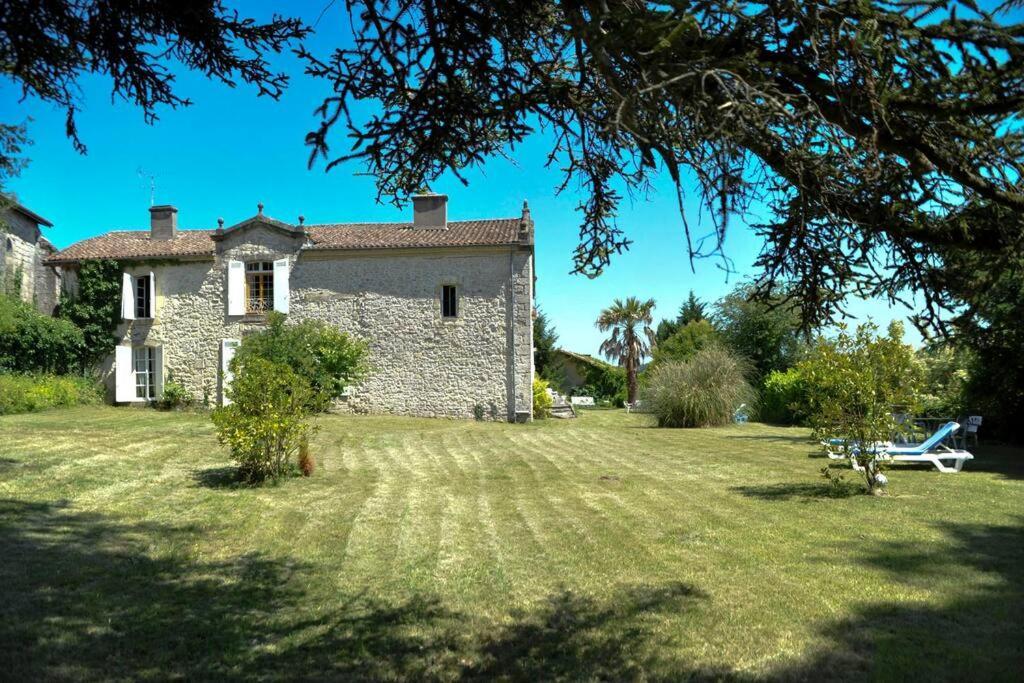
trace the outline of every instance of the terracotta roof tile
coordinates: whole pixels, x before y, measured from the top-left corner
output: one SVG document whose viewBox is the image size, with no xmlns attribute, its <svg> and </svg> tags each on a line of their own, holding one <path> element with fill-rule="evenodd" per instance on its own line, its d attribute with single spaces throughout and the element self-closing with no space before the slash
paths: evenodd
<svg viewBox="0 0 1024 683">
<path fill-rule="evenodd" d="M 520 218 L 450 221 L 446 229 L 413 229 L 412 223 L 336 223 L 304 226 L 310 241 L 309 249 L 378 249 L 510 245 L 519 243 Z M 176 237 L 170 240 L 151 240 L 149 230 L 114 231 L 78 242 L 56 253 L 47 260 L 51 263 L 64 263 L 103 258 L 120 259 L 168 258 L 194 256 L 213 256 L 215 252 L 214 230 L 179 230 Z M 299 226 L 280 223 L 298 231 Z"/>
</svg>

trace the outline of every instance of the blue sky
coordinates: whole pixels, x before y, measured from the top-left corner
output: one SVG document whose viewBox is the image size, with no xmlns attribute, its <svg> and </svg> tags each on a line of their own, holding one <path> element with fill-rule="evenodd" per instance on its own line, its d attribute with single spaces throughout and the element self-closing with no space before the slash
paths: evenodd
<svg viewBox="0 0 1024 683">
<path fill-rule="evenodd" d="M 149 175 L 155 176 L 155 202 L 176 205 L 181 227 L 209 228 L 222 216 L 228 225 L 256 213 L 256 203 L 263 202 L 268 215 L 293 222 L 302 213 L 308 222 L 409 220 L 411 209 L 376 204 L 374 184 L 358 164 L 342 165 L 325 174 L 322 165 L 308 169 L 304 134 L 316 125 L 313 110 L 328 91 L 326 84 L 302 76 L 300 63 L 288 54 L 275 60 L 278 68 L 292 75 L 292 85 L 279 101 L 256 97 L 253 89 L 242 86 L 231 89 L 176 68 L 179 92 L 194 100 L 193 107 L 162 111 L 156 125 L 146 125 L 139 109 L 111 100 L 109 80 L 89 75 L 83 79 L 79 131 L 89 154 L 76 154 L 64 134 L 64 112 L 35 101 L 18 102 L 21 93 L 8 82 L 0 81 L 0 121 L 17 122 L 30 118 L 30 166 L 9 185 L 23 203 L 55 223 L 46 236 L 59 247 L 110 230 L 148 227 Z M 602 338 L 593 325 L 599 313 L 613 298 L 633 295 L 657 300 L 656 317 L 673 317 L 691 288 L 702 299 L 712 301 L 732 289 L 742 275 L 750 273 L 761 243 L 739 219 L 732 224 L 725 247 L 738 273 L 727 277 L 714 260 L 699 261 L 691 272 L 674 193 L 664 177 L 648 197 L 625 201 L 617 221 L 635 242 L 628 253 L 618 256 L 602 276 L 593 280 L 569 274 L 578 233 L 580 195 L 571 188 L 556 197 L 561 175 L 557 168 L 544 169 L 547 141 L 538 135 L 512 152 L 513 161 L 493 159 L 482 168 L 468 173 L 468 188 L 451 177 L 434 184 L 433 190 L 449 194 L 450 219 L 516 216 L 527 199 L 536 223 L 537 302 L 554 322 L 563 347 L 595 355 Z M 327 9 L 310 44 L 322 53 L 345 39 L 348 27 L 340 2 Z M 850 308 L 860 319 L 869 316 L 881 324 L 907 315 L 906 309 L 891 309 L 884 301 L 852 302 Z M 327 2 L 290 3 L 289 8 L 312 24 Z M 272 2 L 246 2 L 243 10 L 257 17 L 268 17 Z M 908 342 L 920 339 L 908 324 Z"/>
</svg>

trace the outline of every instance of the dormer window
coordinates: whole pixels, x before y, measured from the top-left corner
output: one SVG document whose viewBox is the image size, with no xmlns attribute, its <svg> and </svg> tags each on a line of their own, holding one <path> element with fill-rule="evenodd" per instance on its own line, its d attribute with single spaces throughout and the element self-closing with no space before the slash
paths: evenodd
<svg viewBox="0 0 1024 683">
<path fill-rule="evenodd" d="M 246 262 L 246 314 L 263 314 L 274 309 L 274 263 L 270 261 Z"/>
</svg>

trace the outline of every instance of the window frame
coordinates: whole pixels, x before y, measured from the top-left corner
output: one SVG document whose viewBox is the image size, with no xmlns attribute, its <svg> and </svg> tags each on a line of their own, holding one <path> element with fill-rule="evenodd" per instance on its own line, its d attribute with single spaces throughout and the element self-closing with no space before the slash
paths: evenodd
<svg viewBox="0 0 1024 683">
<path fill-rule="evenodd" d="M 151 275 L 134 276 L 134 301 L 135 319 L 151 319 L 152 302 L 150 297 L 153 295 L 151 283 Z"/>
<path fill-rule="evenodd" d="M 440 290 L 440 313 L 442 320 L 457 320 L 459 317 L 459 300 L 458 285 L 454 283 L 442 283 Z"/>
<path fill-rule="evenodd" d="M 132 368 L 135 381 L 135 400 L 151 401 L 156 399 L 156 382 L 157 370 L 156 365 L 157 355 L 156 348 L 152 346 L 134 346 L 132 350 Z M 143 368 L 139 369 L 141 364 Z"/>
<path fill-rule="evenodd" d="M 245 315 L 264 315 L 271 311 L 275 310 L 274 303 L 274 261 L 256 260 L 245 262 Z M 258 292 L 254 295 L 253 291 L 254 285 Z M 253 302 L 259 302 L 255 307 Z"/>
</svg>

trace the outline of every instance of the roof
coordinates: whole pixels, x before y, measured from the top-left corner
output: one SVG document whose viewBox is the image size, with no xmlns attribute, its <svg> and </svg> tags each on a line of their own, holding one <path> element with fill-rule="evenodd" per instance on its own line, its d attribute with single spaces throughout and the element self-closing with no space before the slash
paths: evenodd
<svg viewBox="0 0 1024 683">
<path fill-rule="evenodd" d="M 604 367 L 610 367 L 611 364 L 588 354 L 583 354 L 574 352 L 560 348 L 556 348 L 555 353 L 561 353 L 571 358 L 585 363 L 597 365 Z"/>
<path fill-rule="evenodd" d="M 215 242 L 233 231 L 260 224 L 290 232 L 308 239 L 306 248 L 310 250 L 346 250 L 517 245 L 523 243 L 520 236 L 521 217 L 511 218 L 451 221 L 442 229 L 414 229 L 412 223 L 335 223 L 312 225 L 292 225 L 260 214 L 222 231 L 179 229 L 174 239 L 152 240 L 150 230 L 113 231 L 75 243 L 50 257 L 48 263 L 66 263 L 92 259 L 132 259 L 214 256 Z"/>
<path fill-rule="evenodd" d="M 32 211 L 18 202 L 11 196 L 5 196 L 5 197 L 10 203 L 10 209 L 17 211 L 39 225 L 42 225 L 46 227 L 53 227 L 53 223 Z"/>
</svg>

